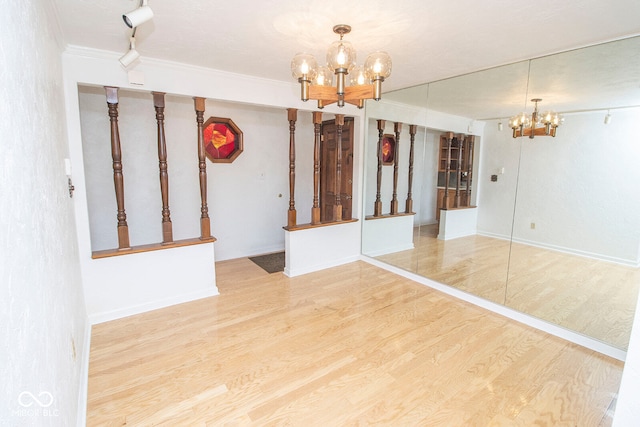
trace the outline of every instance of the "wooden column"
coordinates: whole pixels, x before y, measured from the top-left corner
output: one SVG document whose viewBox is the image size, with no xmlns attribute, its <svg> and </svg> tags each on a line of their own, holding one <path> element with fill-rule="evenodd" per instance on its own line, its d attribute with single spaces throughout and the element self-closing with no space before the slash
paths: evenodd
<svg viewBox="0 0 640 427">
<path fill-rule="evenodd" d="M 397 121 L 394 125 L 394 129 L 396 138 L 394 152 L 394 163 L 393 186 L 393 194 L 391 204 L 391 215 L 394 215 L 398 213 L 397 187 L 398 179 L 398 171 L 400 136 L 402 124 Z"/>
<path fill-rule="evenodd" d="M 449 178 L 451 167 L 451 150 L 453 138 L 453 133 L 448 131 L 447 136 L 447 155 L 445 169 L 445 179 L 443 201 L 442 205 L 442 209 L 447 210 L 449 201 Z"/>
<path fill-rule="evenodd" d="M 204 141 L 203 129 L 205 105 L 205 98 L 198 97 L 194 97 L 194 106 L 196 114 L 197 130 L 197 146 L 199 170 L 199 180 L 201 200 L 201 212 L 200 225 L 201 233 L 200 240 L 211 239 L 210 220 L 208 213 L 207 194 L 207 183 L 206 160 Z"/>
<path fill-rule="evenodd" d="M 321 136 L 322 112 L 313 112 L 314 134 L 314 182 L 314 190 L 313 203 L 311 215 L 311 224 L 316 224 L 320 223 L 321 211 L 319 204 L 319 198 L 320 166 L 320 150 Z"/>
<path fill-rule="evenodd" d="M 170 217 L 168 173 L 167 160 L 166 140 L 164 128 L 164 115 L 165 101 L 164 99 L 165 93 L 161 92 L 152 92 L 154 107 L 156 112 L 157 130 L 158 157 L 159 161 L 159 174 L 162 202 L 162 228 L 163 244 L 173 243 L 172 224 Z"/>
<path fill-rule="evenodd" d="M 455 194 L 454 207 L 460 207 L 460 189 L 462 174 L 462 159 L 464 143 L 465 135 L 461 134 L 458 137 L 458 155 L 456 169 L 456 183 Z"/>
<path fill-rule="evenodd" d="M 378 217 L 382 215 L 381 187 L 382 181 L 382 143 L 384 131 L 385 124 L 385 120 L 377 120 L 378 135 L 377 156 L 377 184 L 376 197 L 374 207 L 374 217 Z"/>
<path fill-rule="evenodd" d="M 473 135 L 469 135 L 466 139 L 466 148 L 465 152 L 467 165 L 466 195 L 466 206 L 471 206 L 470 194 L 471 194 L 472 175 L 473 171 L 474 149 L 474 141 L 475 137 Z"/>
<path fill-rule="evenodd" d="M 409 125 L 410 139 L 410 149 L 409 160 L 408 183 L 408 193 L 406 202 L 405 213 L 412 213 L 413 209 L 412 190 L 413 175 L 414 159 L 414 150 L 415 136 L 417 129 L 417 125 Z"/>
<path fill-rule="evenodd" d="M 108 104 L 108 112 L 110 119 L 111 142 L 112 162 L 114 174 L 114 182 L 117 206 L 117 225 L 118 249 L 130 249 L 129 235 L 124 203 L 124 185 L 122 169 L 122 157 L 118 124 L 118 87 L 105 87 L 107 104 Z"/>
<path fill-rule="evenodd" d="M 342 221 L 341 187 L 342 181 L 341 171 L 342 165 L 342 134 L 344 123 L 344 115 L 340 114 L 336 114 L 335 118 L 336 132 L 336 171 L 335 188 L 334 221 Z"/>
<path fill-rule="evenodd" d="M 297 109 L 287 108 L 290 134 L 289 157 L 289 178 L 290 196 L 287 226 L 290 227 L 295 227 L 297 223 L 294 194 L 295 190 L 295 126 L 297 119 Z"/>
</svg>

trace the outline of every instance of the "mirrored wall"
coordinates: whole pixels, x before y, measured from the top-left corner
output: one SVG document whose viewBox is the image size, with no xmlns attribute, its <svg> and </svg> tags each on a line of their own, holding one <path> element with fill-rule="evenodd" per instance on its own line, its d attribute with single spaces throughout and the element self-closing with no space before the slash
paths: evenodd
<svg viewBox="0 0 640 427">
<path fill-rule="evenodd" d="M 640 285 L 640 137 L 636 131 L 640 118 L 640 37 L 635 37 L 512 64 L 386 94 L 384 100 L 424 108 L 426 126 L 420 126 L 416 135 L 413 169 L 412 247 L 401 247 L 385 251 L 371 249 L 364 243 L 384 239 L 383 227 L 364 227 L 363 252 L 377 259 L 591 337 L 626 350 Z M 475 136 L 473 171 L 469 173 L 470 208 L 446 210 L 447 226 L 465 216 L 473 222 L 473 231 L 454 236 L 443 234 L 443 218 L 438 215 L 438 152 L 442 135 L 457 129 L 449 129 L 447 123 L 466 123 L 463 133 Z M 539 99 L 538 111 L 554 110 L 564 117 L 556 136 L 513 137 L 508 118 L 522 112 L 531 115 L 534 109 L 533 99 Z M 376 147 L 372 141 L 378 134 L 375 120 L 369 120 L 366 177 L 365 214 L 370 215 L 376 195 Z M 382 195 L 388 194 L 392 169 L 382 169 Z M 400 139 L 406 152 L 408 135 Z M 401 166 L 407 167 L 407 155 L 403 154 Z M 384 134 L 391 128 L 387 122 Z"/>
</svg>

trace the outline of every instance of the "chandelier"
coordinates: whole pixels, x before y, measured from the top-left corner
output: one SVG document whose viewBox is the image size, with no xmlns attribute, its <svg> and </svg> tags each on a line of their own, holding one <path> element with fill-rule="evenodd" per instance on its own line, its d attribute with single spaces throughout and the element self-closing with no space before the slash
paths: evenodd
<svg viewBox="0 0 640 427">
<path fill-rule="evenodd" d="M 534 111 L 530 116 L 523 112 L 509 119 L 509 124 L 513 131 L 513 138 L 527 136 L 532 139 L 536 136 L 550 136 L 555 137 L 557 127 L 563 122 L 563 118 L 559 114 L 552 111 L 548 111 L 541 114 L 538 113 L 538 102 L 543 100 L 539 98 L 530 99 L 535 104 Z"/>
<path fill-rule="evenodd" d="M 376 52 L 369 55 L 363 66 L 356 66 L 356 52 L 351 43 L 343 40 L 343 36 L 351 31 L 351 26 L 341 24 L 333 27 L 333 31 L 340 36 L 340 40 L 332 43 L 329 48 L 326 55 L 327 65 L 319 67 L 315 58 L 311 54 L 301 53 L 295 55 L 291 63 L 292 76 L 301 84 L 301 98 L 303 102 L 312 99 L 318 101 L 318 109 L 336 102 L 339 108 L 344 106 L 345 102 L 363 108 L 365 99 L 373 99 L 377 101 L 381 98 L 382 82 L 391 75 L 391 57 L 385 52 Z M 333 86 L 333 75 L 336 75 L 336 86 Z M 350 75 L 348 87 L 346 80 L 346 75 Z"/>
</svg>

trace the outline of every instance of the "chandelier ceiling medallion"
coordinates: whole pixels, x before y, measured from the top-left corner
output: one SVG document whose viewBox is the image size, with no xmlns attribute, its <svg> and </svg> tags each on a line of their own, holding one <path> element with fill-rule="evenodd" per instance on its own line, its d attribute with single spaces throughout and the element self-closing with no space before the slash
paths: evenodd
<svg viewBox="0 0 640 427">
<path fill-rule="evenodd" d="M 555 137 L 557 128 L 564 120 L 559 114 L 552 111 L 548 111 L 541 114 L 538 113 L 538 102 L 543 100 L 539 98 L 530 99 L 535 104 L 534 111 L 530 116 L 523 112 L 509 119 L 509 125 L 513 131 L 513 138 L 527 136 L 532 139 L 536 136 L 550 136 Z"/>
<path fill-rule="evenodd" d="M 356 66 L 356 52 L 351 43 L 343 40 L 343 36 L 351 31 L 351 26 L 342 24 L 333 27 L 333 31 L 340 36 L 340 40 L 332 43 L 326 54 L 327 66 L 319 66 L 315 58 L 311 54 L 303 53 L 296 54 L 291 63 L 292 76 L 301 84 L 301 98 L 303 102 L 312 99 L 318 101 L 318 109 L 335 102 L 341 108 L 347 103 L 363 108 L 365 99 L 373 99 L 377 101 L 381 98 L 382 82 L 391 75 L 391 57 L 385 52 L 374 52 L 368 56 L 363 66 Z M 336 86 L 333 85 L 333 75 L 336 75 Z M 346 80 L 346 75 L 350 76 L 348 86 Z"/>
</svg>

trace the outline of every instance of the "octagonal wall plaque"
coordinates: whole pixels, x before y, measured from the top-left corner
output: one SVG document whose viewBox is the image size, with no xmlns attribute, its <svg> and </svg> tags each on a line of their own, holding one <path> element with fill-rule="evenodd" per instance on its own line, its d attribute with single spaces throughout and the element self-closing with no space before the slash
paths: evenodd
<svg viewBox="0 0 640 427">
<path fill-rule="evenodd" d="M 205 152 L 206 156 L 211 162 L 218 163 L 231 163 L 243 152 L 243 133 L 231 119 L 225 118 L 210 117 L 204 124 L 203 129 Z"/>
</svg>

